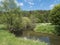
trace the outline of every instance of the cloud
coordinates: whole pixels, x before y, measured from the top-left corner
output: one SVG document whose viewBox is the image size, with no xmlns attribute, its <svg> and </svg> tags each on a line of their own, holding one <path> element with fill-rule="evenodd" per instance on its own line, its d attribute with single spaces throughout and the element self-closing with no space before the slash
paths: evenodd
<svg viewBox="0 0 60 45">
<path fill-rule="evenodd" d="M 30 7 L 28 8 L 32 8 L 34 4 L 34 0 L 24 0 Z"/>
<path fill-rule="evenodd" d="M 18 4 L 21 6 L 25 5 L 21 2 L 21 3 Z"/>
<path fill-rule="evenodd" d="M 31 6 L 29 7 L 32 8 L 34 4 L 33 2 L 29 2 L 27 3 Z"/>
<path fill-rule="evenodd" d="M 17 0 L 15 0 L 15 2 L 17 5 L 18 6 L 19 6 L 19 2 L 18 4 Z"/>
<path fill-rule="evenodd" d="M 17 0 L 15 0 L 15 3 L 18 3 Z"/>
<path fill-rule="evenodd" d="M 15 2 L 17 5 L 18 6 L 23 6 L 24 5 L 23 2 L 19 2 L 18 4 L 17 0 L 15 0 Z"/>
<path fill-rule="evenodd" d="M 24 0 L 25 2 L 31 5 L 35 5 L 34 4 L 33 0 Z"/>
<path fill-rule="evenodd" d="M 27 2 L 31 5 L 34 5 L 34 3 L 32 2 Z"/>
<path fill-rule="evenodd" d="M 21 6 L 25 5 L 21 2 L 16 4 L 18 5 L 16 6 Z"/>
<path fill-rule="evenodd" d="M 52 9 L 54 6 L 54 4 L 50 4 L 52 5 L 48 6 Z"/>
</svg>

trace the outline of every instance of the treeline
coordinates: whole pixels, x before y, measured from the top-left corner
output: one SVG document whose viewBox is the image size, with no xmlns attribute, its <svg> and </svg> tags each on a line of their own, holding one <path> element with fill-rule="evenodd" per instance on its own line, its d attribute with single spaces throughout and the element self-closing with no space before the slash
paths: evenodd
<svg viewBox="0 0 60 45">
<path fill-rule="evenodd" d="M 32 18 L 38 22 L 36 23 L 49 23 L 50 21 L 49 17 L 51 16 L 49 16 L 50 10 L 36 10 L 34 11 L 23 11 L 19 12 L 21 16 L 26 17 Z M 1 15 L 4 13 L 5 14 L 6 13 L 10 13 L 8 12 L 0 12 L 0 16 Z"/>
<path fill-rule="evenodd" d="M 32 19 L 36 19 L 37 21 L 37 23 L 49 23 L 50 21 L 49 17 L 51 16 L 49 16 L 50 10 L 36 10 L 34 11 L 22 11 L 22 16 L 29 17 L 35 17 Z"/>
</svg>

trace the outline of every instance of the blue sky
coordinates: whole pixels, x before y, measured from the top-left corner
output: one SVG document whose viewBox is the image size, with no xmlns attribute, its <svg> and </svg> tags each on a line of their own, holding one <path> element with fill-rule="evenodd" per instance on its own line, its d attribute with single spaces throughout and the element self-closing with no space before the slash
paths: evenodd
<svg viewBox="0 0 60 45">
<path fill-rule="evenodd" d="M 18 6 L 21 6 L 19 7 L 23 10 L 28 10 L 26 11 L 33 10 L 49 10 L 53 8 L 55 6 L 53 5 L 60 4 L 60 0 L 15 0 L 15 2 L 16 2 Z M 0 2 L 2 1 L 4 0 L 0 0 Z M 1 3 L 0 6 L 2 6 Z"/>
<path fill-rule="evenodd" d="M 18 4 L 19 3 L 22 10 L 48 10 L 52 9 L 54 5 L 59 4 L 60 4 L 60 0 L 17 0 Z"/>
</svg>

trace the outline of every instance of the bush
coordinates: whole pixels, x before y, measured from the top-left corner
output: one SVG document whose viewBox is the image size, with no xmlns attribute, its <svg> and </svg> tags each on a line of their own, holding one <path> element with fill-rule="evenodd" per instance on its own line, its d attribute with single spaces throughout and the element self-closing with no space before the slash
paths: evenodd
<svg viewBox="0 0 60 45">
<path fill-rule="evenodd" d="M 12 12 L 5 12 L 4 16 L 3 14 L 4 21 L 3 19 L 3 24 L 7 25 L 7 28 L 10 32 L 15 33 L 16 31 L 16 33 L 21 31 L 21 15 L 20 14 L 16 14 Z"/>
<path fill-rule="evenodd" d="M 55 32 L 55 26 L 50 24 L 45 23 L 41 24 L 43 23 L 39 24 L 37 24 L 34 30 L 34 31 L 44 33 L 54 34 Z"/>
<path fill-rule="evenodd" d="M 35 27 L 34 26 L 30 18 L 26 17 L 22 17 L 21 29 L 22 28 L 24 30 L 31 30 Z"/>
</svg>

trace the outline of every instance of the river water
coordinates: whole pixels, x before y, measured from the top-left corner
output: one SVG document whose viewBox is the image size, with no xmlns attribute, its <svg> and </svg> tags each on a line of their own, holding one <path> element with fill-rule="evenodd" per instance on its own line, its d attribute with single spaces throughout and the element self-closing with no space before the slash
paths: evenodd
<svg viewBox="0 0 60 45">
<path fill-rule="evenodd" d="M 58 36 L 53 35 L 49 34 L 42 33 L 30 32 L 32 33 L 26 32 L 24 32 L 23 36 L 28 39 L 38 40 L 42 42 L 48 43 L 48 45 L 60 45 L 60 37 Z"/>
</svg>

